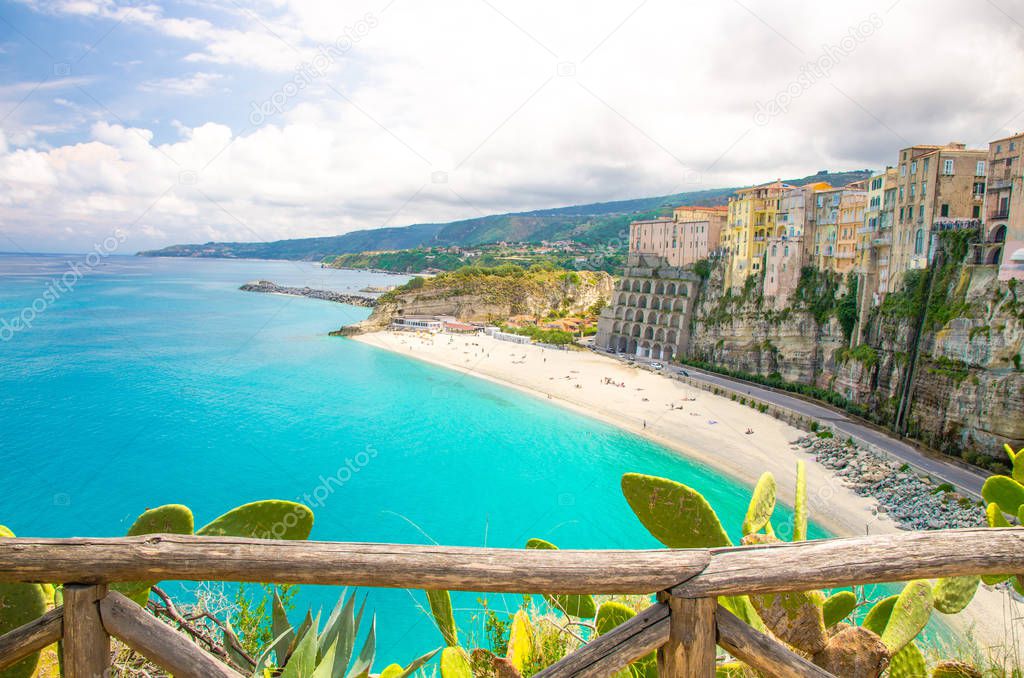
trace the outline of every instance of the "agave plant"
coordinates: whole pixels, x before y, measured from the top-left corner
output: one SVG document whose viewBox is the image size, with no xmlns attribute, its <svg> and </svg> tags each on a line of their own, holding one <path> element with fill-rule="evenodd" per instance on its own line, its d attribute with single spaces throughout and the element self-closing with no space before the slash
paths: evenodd
<svg viewBox="0 0 1024 678">
<path fill-rule="evenodd" d="M 254 667 L 245 656 L 232 649 L 239 641 L 229 625 L 224 633 L 236 642 L 225 642 L 231 662 L 242 668 L 250 669 L 252 678 L 269 678 L 274 675 L 283 678 L 367 678 L 372 668 L 376 650 L 376 619 L 372 617 L 368 631 L 358 655 L 354 651 L 365 608 L 365 598 L 357 613 L 355 609 L 355 596 L 347 596 L 347 590 L 343 591 L 325 624 L 321 630 L 319 615 L 315 618 L 309 611 L 298 628 L 293 627 L 287 618 L 283 604 L 275 589 L 272 610 L 272 626 L 275 639 L 260 655 Z M 419 658 L 405 669 L 394 665 L 385 669 L 386 676 L 405 677 L 415 672 L 436 654 L 437 650 Z"/>
</svg>

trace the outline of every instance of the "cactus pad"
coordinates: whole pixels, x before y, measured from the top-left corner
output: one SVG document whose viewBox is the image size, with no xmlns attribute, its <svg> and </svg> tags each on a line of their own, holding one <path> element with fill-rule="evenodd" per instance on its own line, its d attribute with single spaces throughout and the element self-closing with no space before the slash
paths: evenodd
<svg viewBox="0 0 1024 678">
<path fill-rule="evenodd" d="M 911 642 L 893 656 L 890 665 L 889 678 L 927 678 L 926 661 L 921 651 L 915 643 Z"/>
<path fill-rule="evenodd" d="M 450 646 L 443 649 L 440 662 L 440 666 L 441 678 L 473 678 L 473 673 L 470 660 L 463 648 Z"/>
<path fill-rule="evenodd" d="M 718 603 L 743 621 L 757 630 L 765 633 L 767 629 L 764 622 L 758 614 L 751 601 L 749 596 L 743 595 L 737 595 L 733 596 L 722 596 L 718 597 Z"/>
<path fill-rule="evenodd" d="M 196 532 L 200 536 L 227 536 L 272 539 L 303 540 L 308 538 L 313 524 L 313 512 L 303 504 L 279 500 L 265 500 L 250 503 L 237 507 L 219 517 Z"/>
<path fill-rule="evenodd" d="M 812 660 L 816 665 L 836 676 L 847 678 L 876 678 L 881 675 L 888 663 L 890 655 L 888 650 L 877 635 L 861 627 L 847 627 L 831 638 L 822 650 L 813 655 Z"/>
<path fill-rule="evenodd" d="M 742 534 L 747 535 L 755 533 L 768 525 L 775 506 L 776 494 L 776 483 L 773 474 L 765 471 L 760 477 L 755 487 L 742 527 Z"/>
<path fill-rule="evenodd" d="M 987 503 L 996 503 L 1003 512 L 1016 516 L 1024 502 L 1024 485 L 1008 476 L 993 475 L 986 480 L 982 488 L 982 496 Z"/>
<path fill-rule="evenodd" d="M 137 518 L 127 532 L 127 536 L 139 536 L 151 534 L 182 534 L 189 535 L 193 534 L 194 526 L 193 516 L 190 510 L 185 506 L 176 504 L 169 504 L 152 509 L 148 509 Z M 121 582 L 112 584 L 111 589 L 120 592 L 141 606 L 145 605 L 149 597 L 151 587 L 158 582 Z"/>
<path fill-rule="evenodd" d="M 994 503 L 989 503 L 986 509 L 986 514 L 988 525 L 993 528 L 1011 527 L 1009 523 L 1003 514 L 998 504 Z M 1006 574 L 1000 575 L 983 575 L 982 580 L 986 585 L 993 586 L 1009 579 L 1012 575 Z"/>
<path fill-rule="evenodd" d="M 889 620 L 898 595 L 893 595 L 877 602 L 866 615 L 861 625 L 865 628 L 880 636 L 884 632 Z"/>
<path fill-rule="evenodd" d="M 1012 467 L 1012 478 L 1020 483 L 1024 484 L 1024 448 L 1022 448 L 1015 453 L 1008 444 L 1004 444 L 1004 448 L 1008 453 Z"/>
<path fill-rule="evenodd" d="M 809 591 L 750 595 L 750 601 L 767 628 L 779 639 L 800 650 L 809 654 L 813 654 L 824 649 L 828 641 L 822 610 L 824 595 L 819 591 Z"/>
<path fill-rule="evenodd" d="M 0 583 L 0 636 L 18 627 L 35 620 L 47 612 L 47 596 L 42 586 L 38 584 L 8 583 Z M 41 654 L 37 651 L 0 673 L 1 678 L 28 678 L 35 673 Z"/>
<path fill-rule="evenodd" d="M 856 595 L 851 591 L 840 591 L 828 597 L 824 602 L 822 610 L 825 626 L 831 628 L 846 618 L 856 609 L 857 603 Z"/>
<path fill-rule="evenodd" d="M 915 580 L 907 583 L 895 601 L 890 618 L 881 637 L 883 642 L 893 654 L 897 653 L 913 640 L 929 621 L 933 604 L 933 593 L 931 583 L 926 580 Z"/>
<path fill-rule="evenodd" d="M 425 590 L 434 620 L 448 647 L 458 647 L 458 636 L 455 622 L 450 594 L 447 590 Z"/>
<path fill-rule="evenodd" d="M 723 528 L 716 513 L 700 493 L 685 485 L 663 478 L 641 474 L 630 473 L 623 475 L 621 483 L 622 491 L 628 503 L 641 522 L 655 538 L 671 548 L 704 548 L 728 546 L 732 543 Z"/>
<path fill-rule="evenodd" d="M 525 610 L 520 609 L 516 613 L 512 621 L 509 634 L 508 647 L 506 658 L 515 669 L 521 673 L 530 665 L 533 660 L 535 652 L 534 643 L 534 630 Z"/>
<path fill-rule="evenodd" d="M 955 614 L 966 608 L 973 598 L 981 581 L 981 576 L 969 575 L 958 577 L 940 578 L 936 583 L 933 590 L 934 597 L 933 604 L 935 609 L 945 614 Z"/>
<path fill-rule="evenodd" d="M 935 666 L 931 674 L 931 678 L 982 678 L 982 673 L 977 669 L 970 665 L 963 662 L 950 660 L 941 662 Z"/>
<path fill-rule="evenodd" d="M 599 635 L 604 635 L 623 623 L 634 617 L 636 613 L 633 609 L 619 602 L 613 601 L 608 601 L 601 604 L 596 614 L 595 621 L 596 633 Z"/>
<path fill-rule="evenodd" d="M 806 477 L 806 463 L 802 460 L 797 462 L 797 471 L 794 510 L 794 519 L 792 541 L 805 541 L 807 537 L 808 515 L 807 488 Z"/>
<path fill-rule="evenodd" d="M 572 617 L 583 618 L 592 618 L 596 613 L 596 604 L 592 595 L 544 595 L 545 600 L 553 607 Z M 526 549 L 557 550 L 556 546 L 544 540 L 535 538 L 527 541 Z"/>
</svg>

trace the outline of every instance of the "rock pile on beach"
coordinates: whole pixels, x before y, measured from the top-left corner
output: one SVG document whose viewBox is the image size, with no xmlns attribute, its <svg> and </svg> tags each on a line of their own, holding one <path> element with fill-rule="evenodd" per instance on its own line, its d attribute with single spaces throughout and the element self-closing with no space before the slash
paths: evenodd
<svg viewBox="0 0 1024 678">
<path fill-rule="evenodd" d="M 876 513 L 888 514 L 902 530 L 930 530 L 987 526 L 985 512 L 976 501 L 913 471 L 909 466 L 888 459 L 880 454 L 834 438 L 820 438 L 812 434 L 793 441 L 794 446 L 814 455 L 815 460 L 836 471 L 836 475 L 844 479 L 856 494 L 873 498 L 879 503 Z"/>
</svg>

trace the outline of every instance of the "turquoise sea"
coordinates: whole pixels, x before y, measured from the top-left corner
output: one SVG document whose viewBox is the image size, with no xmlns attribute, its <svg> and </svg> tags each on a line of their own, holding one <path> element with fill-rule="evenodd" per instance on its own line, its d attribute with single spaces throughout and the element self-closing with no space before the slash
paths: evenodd
<svg viewBox="0 0 1024 678">
<path fill-rule="evenodd" d="M 364 318 L 369 310 L 309 299 L 241 292 L 238 285 L 254 279 L 348 291 L 404 281 L 400 276 L 323 269 L 309 263 L 108 257 L 92 267 L 79 256 L 0 255 L 0 512 L 0 521 L 22 536 L 118 536 L 142 510 L 169 502 L 191 506 L 198 526 L 241 503 L 269 497 L 310 502 L 316 516 L 313 539 L 520 547 L 531 537 L 543 537 L 565 548 L 646 548 L 659 546 L 634 518 L 619 490 L 619 477 L 628 470 L 663 475 L 701 489 L 736 537 L 750 489 L 640 438 L 518 392 L 344 339 L 327 337 L 329 331 Z M 405 662 L 441 644 L 419 591 L 371 590 L 367 601 L 378 622 L 378 666 Z M 463 636 L 481 637 L 480 593 L 455 596 Z M 301 587 L 299 606 L 329 607 L 339 591 L 321 587 Z M 515 610 L 520 596 L 487 596 L 491 608 Z M 342 482 L 324 482 L 347 466 L 358 469 Z M 72 289 L 54 293 L 60 278 L 76 281 Z M 14 318 L 32 320 L 15 329 Z"/>
</svg>

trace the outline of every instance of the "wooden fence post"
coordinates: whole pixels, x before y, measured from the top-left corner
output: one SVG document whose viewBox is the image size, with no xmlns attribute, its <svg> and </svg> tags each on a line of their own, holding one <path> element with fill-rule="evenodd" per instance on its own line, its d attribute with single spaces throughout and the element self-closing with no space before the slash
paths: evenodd
<svg viewBox="0 0 1024 678">
<path fill-rule="evenodd" d="M 659 676 L 678 678 L 714 678 L 716 665 L 716 633 L 715 612 L 717 604 L 716 598 L 683 598 L 660 594 L 660 598 L 667 602 L 670 610 L 670 629 L 668 641 L 660 648 L 657 655 Z"/>
<path fill-rule="evenodd" d="M 102 624 L 98 602 L 107 594 L 107 585 L 94 585 L 66 584 L 63 588 L 64 609 L 63 656 L 65 678 L 108 678 L 111 658 L 110 638 Z"/>
</svg>

